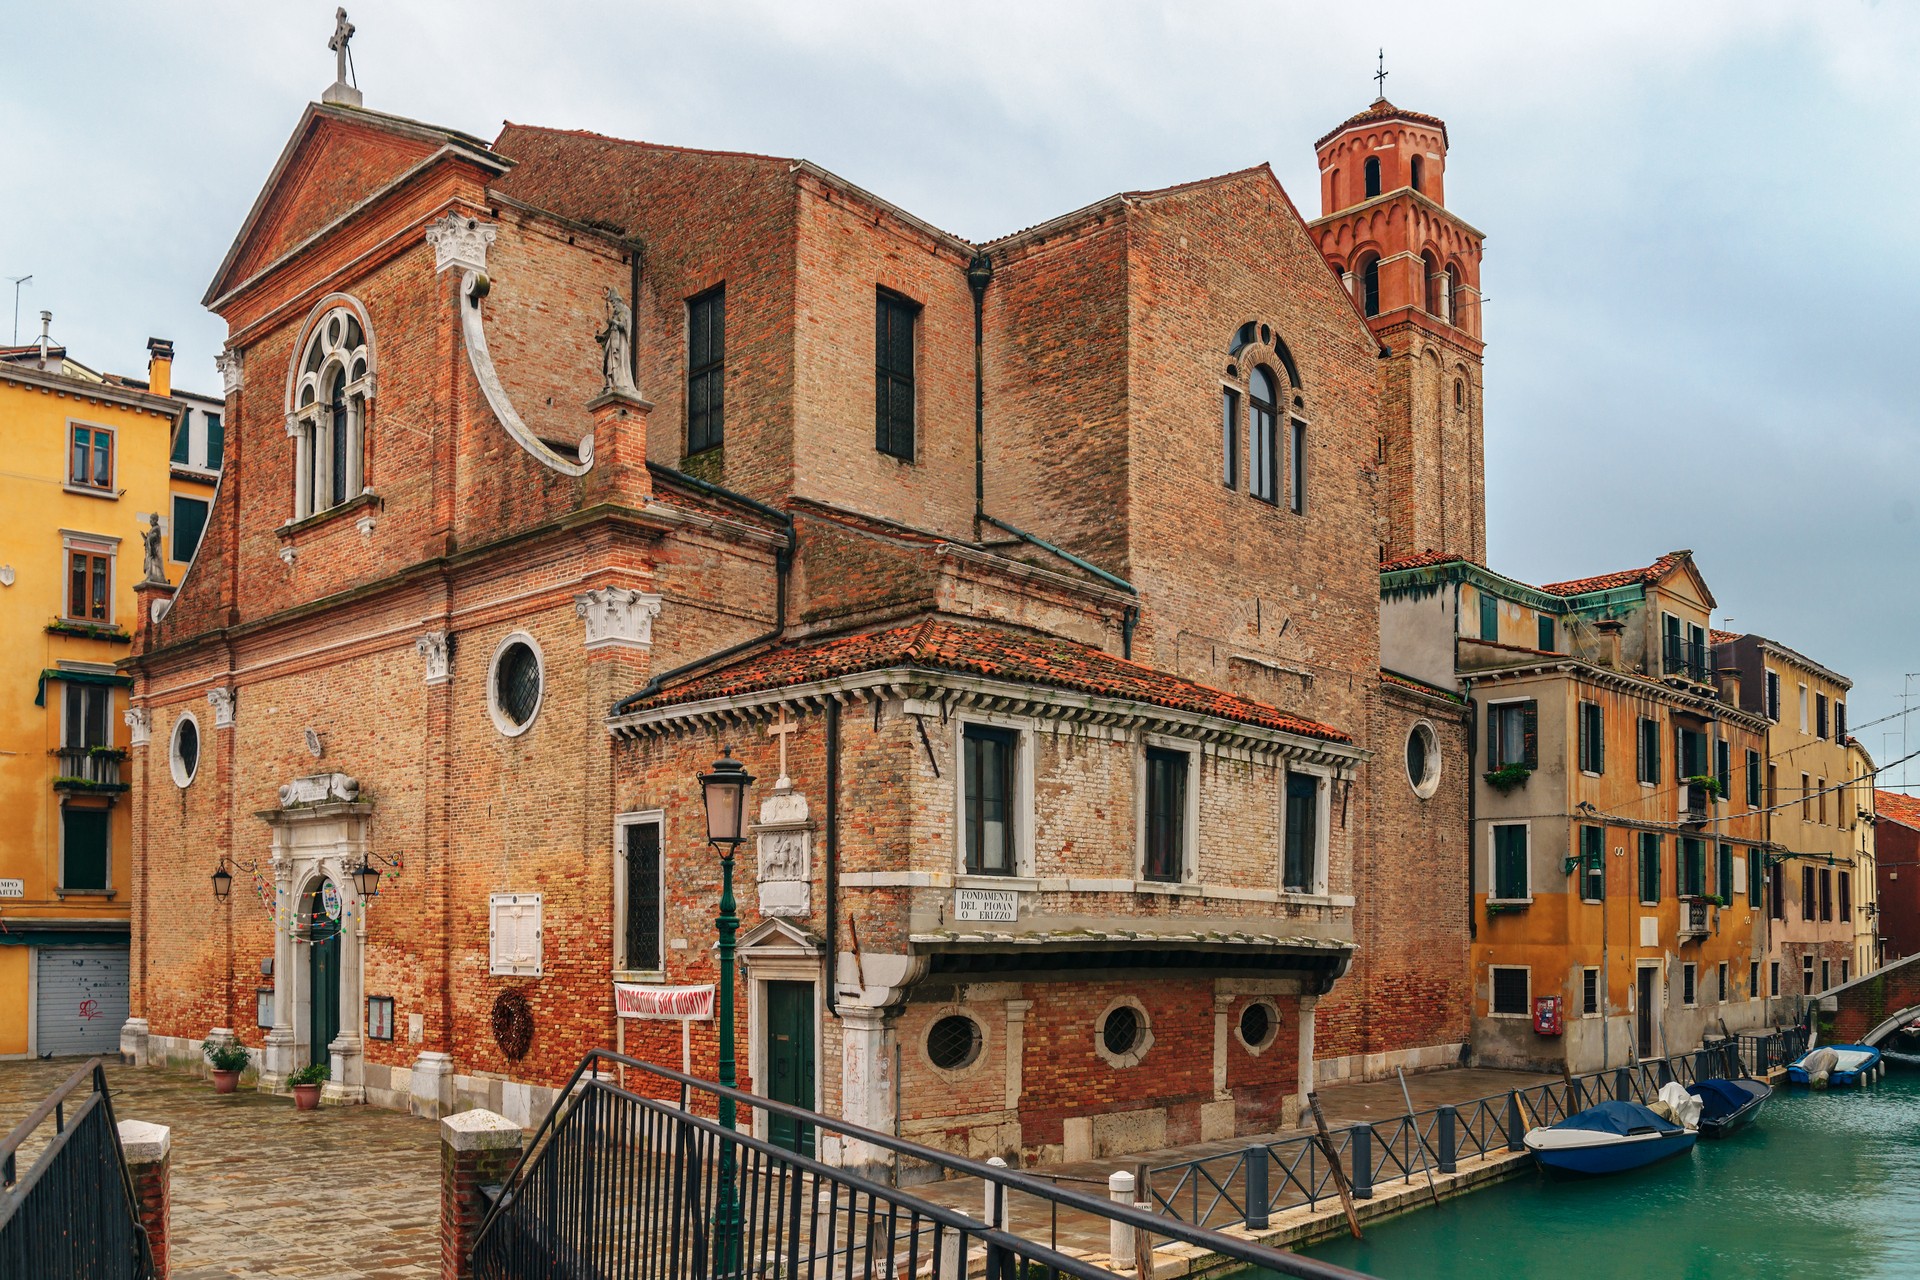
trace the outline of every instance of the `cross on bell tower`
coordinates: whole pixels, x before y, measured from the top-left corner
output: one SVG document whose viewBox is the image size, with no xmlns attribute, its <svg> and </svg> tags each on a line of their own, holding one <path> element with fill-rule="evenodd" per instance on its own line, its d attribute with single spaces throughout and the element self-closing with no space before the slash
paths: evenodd
<svg viewBox="0 0 1920 1280">
<path fill-rule="evenodd" d="M 1378 53 L 1378 64 L 1376 72 L 1372 77 L 1376 82 L 1376 102 L 1384 101 L 1384 82 L 1388 74 L 1384 68 L 1384 48 L 1379 48 Z"/>
<path fill-rule="evenodd" d="M 336 80 L 322 95 L 322 102 L 356 107 L 362 105 L 362 95 L 355 85 L 350 82 L 351 57 L 349 43 L 355 33 L 355 28 L 348 18 L 344 6 L 336 9 L 336 25 L 327 45 L 336 57 Z"/>
</svg>

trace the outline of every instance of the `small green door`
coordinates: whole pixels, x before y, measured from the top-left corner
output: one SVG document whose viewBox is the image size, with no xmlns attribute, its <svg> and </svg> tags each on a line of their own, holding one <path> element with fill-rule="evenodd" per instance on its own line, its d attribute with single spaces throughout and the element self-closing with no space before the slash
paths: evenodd
<svg viewBox="0 0 1920 1280">
<path fill-rule="evenodd" d="M 328 1047 L 340 1030 L 340 920 L 326 913 L 324 887 L 310 894 L 307 916 L 313 937 L 309 948 L 310 994 L 310 1063 L 327 1063 L 330 1059 Z"/>
<path fill-rule="evenodd" d="M 767 1078 L 763 1086 L 767 1098 L 812 1110 L 815 1106 L 814 986 L 804 982 L 777 981 L 766 984 L 764 1057 Z M 775 1115 L 769 1119 L 768 1141 L 807 1156 L 815 1154 L 814 1128 Z"/>
</svg>

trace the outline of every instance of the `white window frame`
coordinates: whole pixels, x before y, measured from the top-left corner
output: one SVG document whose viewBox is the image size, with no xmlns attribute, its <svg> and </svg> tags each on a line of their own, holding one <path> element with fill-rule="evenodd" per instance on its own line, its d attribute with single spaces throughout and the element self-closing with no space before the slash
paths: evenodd
<svg viewBox="0 0 1920 1280">
<path fill-rule="evenodd" d="M 1599 771 L 1585 768 L 1581 761 L 1582 751 L 1585 735 L 1585 720 L 1584 709 L 1590 705 L 1599 711 L 1597 727 L 1599 731 L 1598 738 L 1594 745 L 1604 764 L 1604 753 L 1605 713 L 1603 705 L 1596 699 L 1590 700 L 1576 696 L 1575 764 L 1577 773 L 1589 778 L 1599 778 L 1604 775 Z"/>
<path fill-rule="evenodd" d="M 1408 772 L 1408 781 L 1416 797 L 1422 800 L 1430 799 L 1436 792 L 1441 779 L 1444 763 L 1441 755 L 1439 735 L 1431 720 L 1421 719 L 1416 721 L 1409 727 L 1407 736 L 1409 740 L 1417 734 L 1424 733 L 1428 743 L 1428 767 L 1424 779 L 1414 779 Z M 1405 752 L 1403 743 L 1402 764 L 1405 769 Z"/>
<path fill-rule="evenodd" d="M 1599 1019 L 1605 1016 L 1606 991 L 1601 979 L 1599 967 L 1586 966 L 1581 969 L 1582 988 L 1580 994 L 1582 1008 L 1579 1016 L 1584 1019 Z M 1588 975 L 1593 975 L 1596 994 L 1596 1009 L 1592 1011 L 1585 1010 L 1585 982 Z"/>
<path fill-rule="evenodd" d="M 288 435 L 295 440 L 295 483 L 292 520 L 296 522 L 349 503 L 369 490 L 364 477 L 366 422 L 375 393 L 375 336 L 364 304 L 348 295 L 334 294 L 322 299 L 311 311 L 289 368 L 286 415 Z M 321 396 L 335 368 L 347 380 L 341 390 L 347 406 L 346 474 L 341 504 L 317 505 L 316 479 L 332 489 L 331 448 L 318 453 L 327 428 L 322 422 L 328 406 Z M 335 315 L 351 318 L 361 329 L 361 345 L 350 349 L 331 341 L 327 332 Z M 315 344 L 326 344 L 328 351 L 319 368 L 309 375 L 303 369 Z M 302 404 L 300 397 L 311 390 L 314 401 Z M 358 377 L 351 376 L 356 366 L 362 370 Z"/>
<path fill-rule="evenodd" d="M 207 739 L 194 711 L 185 709 L 176 717 L 168 735 L 168 761 L 170 775 L 176 787 L 183 790 L 191 786 L 197 778 L 199 769 L 204 763 Z M 181 725 L 189 722 L 193 725 L 197 744 L 195 764 L 191 771 L 185 770 L 179 752 L 179 737 Z"/>
<path fill-rule="evenodd" d="M 1810 702 L 1809 686 L 1801 681 L 1798 685 L 1799 703 L 1799 731 L 1804 735 L 1810 732 L 1809 710 Z"/>
<path fill-rule="evenodd" d="M 613 873 L 613 940 L 612 955 L 615 980 L 630 982 L 664 982 L 665 978 L 667 944 L 666 933 L 667 882 L 666 869 L 665 811 L 661 808 L 618 813 L 614 818 Z M 625 930 L 627 912 L 628 882 L 626 843 L 628 829 L 649 824 L 660 827 L 660 874 L 659 911 L 660 962 L 657 968 L 640 969 L 632 966 L 626 953 L 627 942 Z"/>
<path fill-rule="evenodd" d="M 1531 1021 L 1532 1009 L 1531 968 L 1525 965 L 1502 965 L 1488 965 L 1488 1014 L 1489 1018 L 1516 1019 Z M 1522 1011 L 1517 1013 L 1496 1011 L 1496 994 L 1497 986 L 1494 975 L 1501 970 L 1518 971 L 1526 975 L 1527 982 Z"/>
<path fill-rule="evenodd" d="M 112 627 L 117 625 L 118 552 L 121 538 L 62 529 L 62 550 L 58 575 L 60 605 L 59 616 L 63 621 L 96 627 Z M 107 617 L 102 619 L 75 616 L 69 612 L 71 604 L 71 557 L 76 550 L 89 555 L 104 555 L 107 560 Z"/>
<path fill-rule="evenodd" d="M 1124 1069 L 1136 1066 L 1148 1055 L 1154 1044 L 1153 1024 L 1150 1015 L 1142 1002 L 1134 996 L 1124 995 L 1110 1002 L 1092 1022 L 1093 1046 L 1098 1057 L 1115 1069 Z M 1133 1049 L 1125 1054 L 1114 1054 L 1106 1047 L 1104 1030 L 1108 1017 L 1121 1006 L 1135 1010 L 1138 1022 L 1139 1036 Z"/>
<path fill-rule="evenodd" d="M 122 461 L 117 427 L 80 418 L 66 418 L 63 442 L 61 469 L 63 490 L 69 494 L 107 500 L 117 500 L 127 490 L 121 483 Z M 72 475 L 72 433 L 75 426 L 108 433 L 110 437 L 110 484 L 104 488 L 88 484 L 75 484 Z"/>
<path fill-rule="evenodd" d="M 494 893 L 489 895 L 489 976 L 516 976 L 543 977 L 544 938 L 543 894 Z M 499 934 L 499 918 L 502 908 L 513 908 L 524 911 L 530 908 L 533 914 L 533 951 L 531 960 L 502 956 Z"/>
<path fill-rule="evenodd" d="M 1331 805 L 1331 787 L 1334 777 L 1333 767 L 1306 760 L 1286 760 L 1281 762 L 1276 789 L 1277 856 L 1275 865 L 1276 885 L 1282 902 L 1320 899 L 1329 896 Z M 1312 882 L 1307 893 L 1292 892 L 1285 887 L 1286 778 L 1289 773 L 1312 775 L 1317 780 Z"/>
<path fill-rule="evenodd" d="M 1135 811 L 1135 852 L 1134 875 L 1139 890 L 1148 892 L 1198 884 L 1200 880 L 1199 813 L 1199 790 L 1201 755 L 1199 745 L 1187 740 L 1151 733 L 1143 734 L 1134 755 Z M 1146 874 L 1147 846 L 1147 752 L 1149 748 L 1178 752 L 1187 757 L 1187 780 L 1183 826 L 1181 873 L 1177 881 L 1149 881 Z"/>
<path fill-rule="evenodd" d="M 1486 901 L 1493 904 L 1531 904 L 1534 900 L 1532 880 L 1532 866 L 1533 846 L 1530 820 L 1511 821 L 1488 821 L 1486 855 L 1487 860 Z M 1503 898 L 1495 895 L 1497 861 L 1495 832 L 1500 828 L 1517 826 L 1526 831 L 1526 857 L 1527 893 L 1525 897 L 1515 898 Z"/>
<path fill-rule="evenodd" d="M 953 717 L 952 749 L 954 786 L 954 811 L 952 828 L 955 839 L 952 865 L 957 886 L 1005 889 L 1038 887 L 1030 882 L 1035 879 L 1034 750 L 1035 723 L 1032 719 L 984 712 L 971 712 Z M 967 832 L 965 727 L 969 724 L 1012 731 L 1016 734 L 1015 751 L 1013 814 L 1014 865 L 1007 874 L 969 872 L 966 864 Z"/>
<path fill-rule="evenodd" d="M 1494 715 L 1504 708 L 1533 703 L 1538 704 L 1539 698 L 1530 695 L 1493 700 L 1489 700 L 1484 704 L 1490 717 Z M 1506 762 L 1525 766 L 1524 717 L 1521 732 L 1521 752 L 1518 760 Z M 1500 762 L 1491 758 L 1486 761 L 1486 771 L 1493 771 L 1505 766 Z"/>
<path fill-rule="evenodd" d="M 537 721 L 544 704 L 547 687 L 544 653 L 538 641 L 528 632 L 515 629 L 502 638 L 495 647 L 487 669 L 485 695 L 488 711 L 498 731 L 506 737 L 513 738 L 525 734 Z M 499 704 L 497 684 L 498 668 L 501 660 L 510 647 L 517 643 L 525 643 L 534 654 L 539 678 L 539 688 L 534 707 L 524 722 L 516 724 Z"/>
<path fill-rule="evenodd" d="M 1698 966 L 1696 962 L 1685 962 L 1682 966 L 1681 1008 L 1691 1009 L 1699 1007 L 1699 983 Z"/>
<path fill-rule="evenodd" d="M 1728 1003 L 1731 987 L 1731 977 L 1730 962 L 1722 961 L 1717 964 L 1716 974 L 1718 982 L 1717 1003 Z"/>
</svg>

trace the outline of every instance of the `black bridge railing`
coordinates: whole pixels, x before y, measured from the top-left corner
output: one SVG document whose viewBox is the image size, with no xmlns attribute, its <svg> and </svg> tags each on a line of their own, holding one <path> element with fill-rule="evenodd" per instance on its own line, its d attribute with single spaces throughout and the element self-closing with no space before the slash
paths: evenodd
<svg viewBox="0 0 1920 1280">
<path fill-rule="evenodd" d="M 937 1280 L 1052 1280 L 1061 1277 L 1113 1280 L 1121 1274 L 1061 1248 L 1026 1238 L 1008 1218 L 1012 1199 L 1096 1223 L 1102 1248 L 1118 1233 L 1138 1246 L 1180 1242 L 1275 1274 L 1321 1280 L 1356 1280 L 1360 1274 L 1167 1218 L 1146 1207 L 1116 1203 L 1010 1169 L 967 1159 L 602 1050 L 587 1054 L 496 1198 L 478 1234 L 471 1261 L 476 1280 L 621 1278 L 625 1280 L 819 1280 L 933 1277 Z M 809 1148 L 854 1162 L 886 1153 L 924 1173 L 981 1180 L 982 1218 L 752 1136 L 776 1128 L 811 1135 Z M 727 1100 L 738 1109 L 738 1132 L 709 1117 Z M 1136 1271 L 1131 1255 L 1122 1261 L 1125 1276 Z"/>
<path fill-rule="evenodd" d="M 0 1141 L 0 1277 L 33 1277 L 38 1280 L 146 1280 L 153 1275 L 153 1261 L 121 1147 L 101 1061 L 94 1058 L 81 1067 Z M 18 1170 L 23 1154 L 34 1157 L 23 1176 Z"/>
<path fill-rule="evenodd" d="M 1454 1174 L 1461 1160 L 1521 1151 L 1526 1130 L 1552 1124 L 1606 1100 L 1651 1101 L 1664 1083 L 1763 1073 L 1765 1065 L 1747 1069 L 1747 1039 L 1762 1060 L 1761 1036 L 1712 1041 L 1695 1052 L 1513 1090 L 1455 1105 L 1446 1105 L 1370 1124 L 1362 1123 L 1330 1132 L 1331 1146 L 1358 1200 L 1371 1199 L 1377 1185 L 1423 1181 L 1426 1172 Z M 1338 1196 L 1332 1165 L 1316 1138 L 1303 1134 L 1211 1156 L 1148 1169 L 1150 1202 L 1174 1219 L 1216 1229 L 1232 1226 L 1266 1230 L 1273 1215 L 1294 1208 L 1320 1209 Z"/>
</svg>

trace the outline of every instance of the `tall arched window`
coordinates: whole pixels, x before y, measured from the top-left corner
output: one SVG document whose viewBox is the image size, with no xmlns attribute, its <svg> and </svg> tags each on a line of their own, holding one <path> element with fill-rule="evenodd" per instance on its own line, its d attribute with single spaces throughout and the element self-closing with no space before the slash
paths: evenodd
<svg viewBox="0 0 1920 1280">
<path fill-rule="evenodd" d="M 1442 296 L 1443 308 L 1440 314 L 1450 323 L 1458 325 L 1460 297 L 1459 272 L 1457 266 L 1451 264 L 1445 269 Z"/>
<path fill-rule="evenodd" d="M 1431 314 L 1444 315 L 1443 289 L 1444 279 L 1436 257 L 1430 252 L 1424 252 L 1421 257 L 1424 309 Z"/>
<path fill-rule="evenodd" d="M 1377 316 L 1380 312 L 1380 294 L 1379 259 L 1376 254 L 1367 258 L 1359 273 L 1360 277 L 1358 291 L 1363 313 L 1368 316 Z"/>
<path fill-rule="evenodd" d="M 1370 198 L 1381 195 L 1381 166 L 1379 157 L 1371 156 L 1366 159 L 1363 167 L 1365 188 L 1365 197 Z"/>
<path fill-rule="evenodd" d="M 1415 191 L 1423 191 L 1424 169 L 1424 162 L 1423 157 L 1416 155 L 1410 159 L 1410 184 Z"/>
<path fill-rule="evenodd" d="M 312 328 L 296 369 L 290 414 L 295 442 L 295 519 L 302 519 L 336 507 L 360 495 L 364 488 L 364 450 L 367 407 L 373 395 L 372 363 L 369 342 L 358 315 L 350 307 L 336 305 L 324 313 Z"/>
<path fill-rule="evenodd" d="M 1277 503 L 1278 477 L 1278 447 L 1277 428 L 1279 399 L 1274 374 L 1264 366 L 1255 366 L 1249 380 L 1249 494 L 1268 503 Z"/>
</svg>

